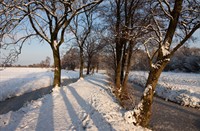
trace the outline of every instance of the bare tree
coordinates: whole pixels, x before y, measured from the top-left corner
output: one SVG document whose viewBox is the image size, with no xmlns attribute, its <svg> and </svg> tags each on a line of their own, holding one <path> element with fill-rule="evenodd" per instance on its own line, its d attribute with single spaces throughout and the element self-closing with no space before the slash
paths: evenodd
<svg viewBox="0 0 200 131">
<path fill-rule="evenodd" d="M 96 36 L 94 30 L 93 32 L 88 39 L 87 39 L 85 44 L 84 47 L 87 60 L 87 75 L 89 75 L 91 69 L 93 69 L 94 71 L 95 66 L 98 67 L 98 55 L 100 55 L 99 53 L 101 52 L 105 45 L 106 44 L 101 41 L 100 40 L 97 36 L 97 33 Z"/>
<path fill-rule="evenodd" d="M 21 23 L 21 22 L 25 22 L 27 25 L 31 25 L 31 29 L 27 27 L 26 31 L 25 29 L 27 35 L 15 40 L 14 44 L 21 43 L 19 50 L 21 50 L 23 43 L 29 38 L 35 36 L 42 41 L 44 41 L 50 45 L 53 53 L 55 71 L 54 72 L 54 78 L 53 87 L 60 87 L 61 72 L 60 57 L 59 48 L 64 42 L 66 34 L 66 29 L 69 25 L 72 19 L 76 16 L 82 13 L 90 10 L 103 1 L 101 0 L 91 0 L 93 1 L 85 0 L 81 1 L 75 0 L 71 1 L 67 0 L 43 1 L 33 0 L 19 0 L 15 1 L 9 0 L 4 0 L 0 2 L 0 7 L 2 7 L 3 14 L 5 14 L 3 18 L 3 31 L 8 27 L 12 26 L 12 29 L 8 29 L 11 31 L 14 30 L 16 31 Z M 6 24 L 8 17 L 10 22 Z M 7 45 L 9 44 L 4 44 Z"/>
<path fill-rule="evenodd" d="M 47 68 L 50 67 L 50 61 L 51 61 L 50 57 L 47 56 L 46 59 L 41 61 L 39 65 L 39 67 L 45 68 L 43 67 Z"/>
<path fill-rule="evenodd" d="M 61 62 L 61 67 L 64 69 L 75 70 L 75 68 L 78 68 L 79 64 L 79 50 L 76 48 L 70 48 L 69 51 L 65 52 L 67 53 L 62 57 Z"/>
<path fill-rule="evenodd" d="M 80 78 L 83 77 L 84 60 L 84 46 L 86 42 L 86 40 L 88 37 L 91 31 L 93 24 L 93 13 L 91 9 L 90 11 L 86 12 L 85 12 L 82 14 L 76 15 L 72 21 L 72 23 L 70 27 L 71 32 L 74 34 L 76 40 L 76 44 L 78 45 L 80 52 L 80 72 L 79 76 Z"/>
<path fill-rule="evenodd" d="M 154 92 L 159 78 L 161 73 L 176 51 L 190 39 L 196 30 L 200 28 L 200 0 L 193 0 L 189 1 L 185 0 L 177 0 L 173 1 L 161 0 L 156 1 L 151 1 L 149 6 L 151 7 L 149 11 L 153 19 L 154 25 L 148 25 L 145 29 L 153 31 L 145 37 L 144 45 L 145 47 L 149 62 L 150 70 L 148 78 L 146 83 L 145 90 L 143 94 L 140 102 L 133 111 L 133 115 L 135 118 L 135 123 L 144 126 L 148 126 L 151 114 L 152 105 Z M 149 45 L 153 44 L 154 49 L 150 51 Z"/>
</svg>

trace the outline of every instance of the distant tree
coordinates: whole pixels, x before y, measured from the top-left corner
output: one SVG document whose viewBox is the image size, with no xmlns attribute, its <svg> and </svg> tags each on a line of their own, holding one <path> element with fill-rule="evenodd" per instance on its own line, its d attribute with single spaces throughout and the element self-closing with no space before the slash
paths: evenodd
<svg viewBox="0 0 200 131">
<path fill-rule="evenodd" d="M 178 50 L 174 55 L 169 63 L 165 68 L 165 71 L 173 71 L 190 72 L 200 72 L 200 49 L 198 48 L 191 48 L 184 46 Z"/>
<path fill-rule="evenodd" d="M 145 52 L 146 51 L 142 50 L 138 49 L 140 50 L 135 50 L 133 54 L 132 61 L 133 65 L 131 66 L 131 70 L 141 70 L 145 71 L 149 70 L 148 62 L 148 58 L 145 54 L 144 56 Z"/>
<path fill-rule="evenodd" d="M 79 64 L 79 50 L 76 48 L 71 48 L 70 50 L 66 52 L 66 54 L 62 57 L 61 62 L 61 67 L 64 69 L 75 70 L 75 68 L 78 68 Z"/>
<path fill-rule="evenodd" d="M 83 77 L 84 61 L 84 46 L 88 37 L 91 32 L 93 24 L 93 10 L 89 10 L 91 11 L 85 12 L 82 14 L 76 15 L 72 21 L 70 26 L 70 30 L 73 34 L 75 37 L 75 46 L 76 44 L 79 48 L 80 54 L 79 52 L 80 56 L 79 58 L 80 62 L 79 75 L 80 78 Z"/>
<path fill-rule="evenodd" d="M 85 53 L 87 61 L 87 74 L 86 72 L 87 76 L 89 74 L 91 69 L 95 70 L 94 69 L 96 66 L 98 69 L 98 65 L 99 63 L 98 58 L 100 54 L 101 51 L 102 53 L 102 49 L 106 46 L 104 45 L 106 44 L 101 41 L 100 40 L 97 36 L 97 33 L 96 36 L 94 30 L 91 36 L 90 34 L 89 37 L 86 41 L 85 46 L 84 44 Z"/>
<path fill-rule="evenodd" d="M 40 67 L 45 68 L 43 67 L 47 68 L 50 67 L 50 61 L 51 61 L 50 57 L 47 56 L 46 59 L 41 61 L 38 65 Z"/>
</svg>

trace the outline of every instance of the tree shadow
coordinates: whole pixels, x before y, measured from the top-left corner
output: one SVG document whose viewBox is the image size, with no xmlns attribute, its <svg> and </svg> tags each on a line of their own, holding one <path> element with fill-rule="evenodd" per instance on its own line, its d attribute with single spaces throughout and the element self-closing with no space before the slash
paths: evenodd
<svg viewBox="0 0 200 131">
<path fill-rule="evenodd" d="M 44 131 L 48 129 L 48 131 L 54 131 L 54 126 L 53 111 L 53 106 L 54 108 L 53 101 L 53 96 L 51 95 L 45 97 L 49 97 L 47 99 L 43 99 L 42 102 L 42 104 L 40 108 L 38 117 L 37 122 L 37 124 L 35 130 L 38 131 Z M 44 102 L 48 102 L 46 103 L 44 104 Z M 49 105 L 47 106 L 43 106 L 45 105 Z M 47 118 L 46 116 L 48 116 L 48 120 Z M 45 126 L 49 125 L 48 126 L 48 127 Z"/>
<path fill-rule="evenodd" d="M 75 83 L 78 79 L 79 78 L 73 78 L 67 79 L 65 78 L 60 81 L 62 81 L 61 86 L 65 86 L 71 84 L 71 83 Z"/>
<path fill-rule="evenodd" d="M 60 92 L 61 94 L 65 103 L 65 105 L 71 120 L 73 125 L 75 129 L 76 131 L 76 129 L 79 130 L 84 130 L 84 127 L 81 120 L 79 119 L 78 115 L 75 110 L 73 106 L 70 101 L 66 95 L 66 93 L 63 89 L 62 87 L 60 90 Z"/>
<path fill-rule="evenodd" d="M 69 86 L 68 87 L 68 88 L 72 94 L 76 99 L 78 103 L 87 114 L 91 116 L 90 117 L 95 125 L 98 129 L 100 131 L 104 131 L 109 129 L 110 130 L 114 130 L 112 126 L 111 126 L 109 122 L 107 122 L 105 118 L 91 105 L 84 100 L 77 92 L 73 87 Z"/>
</svg>

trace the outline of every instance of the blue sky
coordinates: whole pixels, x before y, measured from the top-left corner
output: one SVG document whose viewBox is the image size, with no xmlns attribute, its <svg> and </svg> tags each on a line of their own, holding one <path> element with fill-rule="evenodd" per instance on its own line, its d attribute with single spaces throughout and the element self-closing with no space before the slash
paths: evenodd
<svg viewBox="0 0 200 131">
<path fill-rule="evenodd" d="M 16 61 L 15 65 L 19 64 L 24 65 L 35 64 L 40 63 L 43 59 L 44 61 L 47 56 L 49 56 L 51 59 L 51 64 L 53 64 L 53 56 L 51 48 L 49 44 L 45 43 L 40 44 L 36 43 L 33 43 L 29 44 L 24 44 L 23 49 L 22 47 L 22 52 L 19 56 L 19 58 L 17 62 Z M 68 45 L 64 44 L 60 47 L 60 53 L 62 57 L 63 53 L 67 50 L 66 46 Z"/>
</svg>

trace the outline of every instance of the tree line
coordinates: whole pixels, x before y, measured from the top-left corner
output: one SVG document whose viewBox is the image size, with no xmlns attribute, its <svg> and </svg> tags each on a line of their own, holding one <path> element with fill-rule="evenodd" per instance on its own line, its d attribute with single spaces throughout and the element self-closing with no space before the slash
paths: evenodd
<svg viewBox="0 0 200 131">
<path fill-rule="evenodd" d="M 187 49 L 184 45 L 194 40 L 193 35 L 200 27 L 200 0 L 171 0 L 152 0 L 150 1 L 142 0 L 58 0 L 52 1 L 48 0 L 44 1 L 36 0 L 2 0 L 0 3 L 1 34 L 0 35 L 1 49 L 11 49 L 7 47 L 15 45 L 15 48 L 12 48 L 6 60 L 7 63 L 12 62 L 18 57 L 24 44 L 32 39 L 38 39 L 51 47 L 54 63 L 54 80 L 53 84 L 55 88 L 60 86 L 61 78 L 61 66 L 75 69 L 79 63 L 80 77 L 83 77 L 83 73 L 84 63 L 87 62 L 87 75 L 95 66 L 97 69 L 102 62 L 111 73 L 111 77 L 114 83 L 114 93 L 120 104 L 123 106 L 123 101 L 129 99 L 127 96 L 129 95 L 127 84 L 130 70 L 136 68 L 133 66 L 138 64 L 140 69 L 148 70 L 149 74 L 141 100 L 132 110 L 133 123 L 142 126 L 147 127 L 151 116 L 153 98 L 156 86 L 161 73 L 164 69 L 171 70 L 178 66 L 177 63 L 184 63 L 181 70 L 188 71 L 188 70 L 195 71 L 199 66 L 198 49 Z M 66 44 L 71 48 L 63 57 L 62 62 L 60 55 L 60 45 Z M 180 56 L 188 57 L 181 61 Z M 184 50 L 181 55 L 181 50 Z"/>
</svg>

